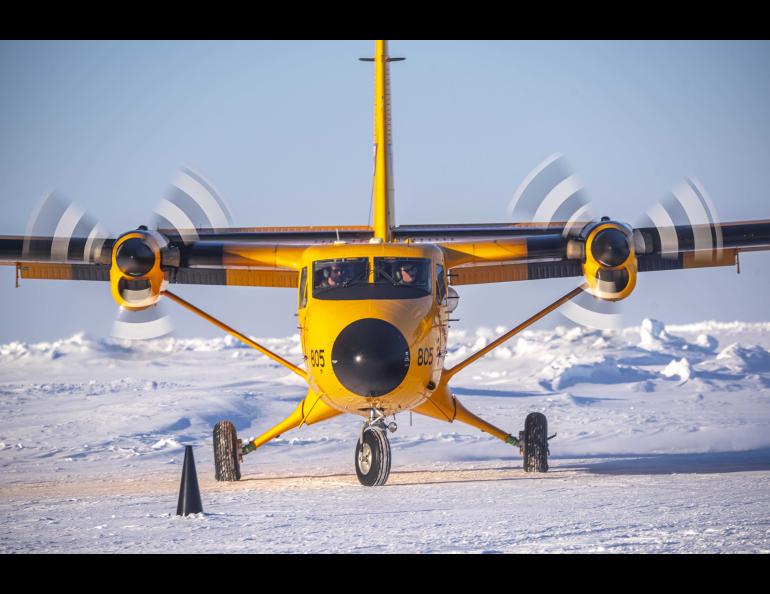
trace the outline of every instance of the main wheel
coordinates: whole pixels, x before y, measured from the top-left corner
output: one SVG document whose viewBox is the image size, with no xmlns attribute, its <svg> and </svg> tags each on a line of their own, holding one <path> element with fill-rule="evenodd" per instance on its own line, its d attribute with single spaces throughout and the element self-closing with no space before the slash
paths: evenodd
<svg viewBox="0 0 770 594">
<path fill-rule="evenodd" d="M 234 425 L 229 421 L 220 421 L 215 425 L 213 433 L 214 458 L 215 466 L 215 480 L 225 482 L 237 481 L 241 478 L 239 457 L 240 453 L 236 431 Z"/>
<path fill-rule="evenodd" d="M 541 413 L 530 413 L 526 418 L 525 422 L 524 441 L 524 468 L 525 472 L 547 472 L 548 468 L 548 459 L 547 418 Z"/>
<path fill-rule="evenodd" d="M 378 428 L 371 427 L 366 429 L 357 444 L 355 454 L 355 462 L 356 472 L 359 482 L 365 486 L 382 486 L 387 480 L 389 475 L 391 462 L 391 452 L 389 442 L 384 431 Z"/>
</svg>

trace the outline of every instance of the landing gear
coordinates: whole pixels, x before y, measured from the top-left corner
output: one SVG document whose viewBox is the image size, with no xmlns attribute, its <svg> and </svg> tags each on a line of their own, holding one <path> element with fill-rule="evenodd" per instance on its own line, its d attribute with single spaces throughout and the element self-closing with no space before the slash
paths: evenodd
<svg viewBox="0 0 770 594">
<path fill-rule="evenodd" d="M 214 458 L 215 466 L 215 479 L 218 481 L 230 482 L 240 480 L 241 476 L 240 470 L 241 452 L 240 440 L 238 440 L 234 425 L 229 421 L 221 421 L 215 425 L 213 433 Z"/>
<path fill-rule="evenodd" d="M 533 472 L 542 473 L 548 471 L 548 456 L 549 452 L 548 443 L 547 420 L 544 414 L 536 412 L 528 415 L 525 421 L 525 430 L 520 433 L 520 439 L 523 444 L 523 464 L 525 472 Z"/>
<path fill-rule="evenodd" d="M 382 486 L 387 480 L 389 475 L 391 463 L 391 451 L 386 432 L 381 428 L 375 425 L 364 428 L 356 447 L 355 456 L 356 473 L 360 483 L 365 486 Z"/>
</svg>

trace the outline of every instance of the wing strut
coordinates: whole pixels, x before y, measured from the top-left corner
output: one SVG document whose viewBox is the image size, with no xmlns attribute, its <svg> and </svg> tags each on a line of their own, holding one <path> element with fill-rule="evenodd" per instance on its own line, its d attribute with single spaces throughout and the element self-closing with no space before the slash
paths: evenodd
<svg viewBox="0 0 770 594">
<path fill-rule="evenodd" d="M 442 379 L 448 380 L 460 371 L 512 337 L 517 334 L 562 305 L 575 297 L 588 287 L 585 283 L 574 289 L 514 328 L 485 347 L 451 368 L 443 372 Z"/>
<path fill-rule="evenodd" d="M 524 448 L 521 439 L 485 421 L 468 410 L 452 393 L 448 383 L 451 377 L 495 348 L 549 313 L 578 295 L 588 286 L 584 284 L 577 287 L 485 347 L 448 370 L 444 370 L 439 385 L 428 399 L 413 410 L 417 413 L 449 422 L 458 421 L 470 425 L 499 439 L 508 444 Z"/>
<path fill-rule="evenodd" d="M 270 350 L 250 339 L 244 335 L 210 315 L 204 312 L 175 294 L 167 290 L 161 292 L 161 295 L 168 297 L 173 301 L 206 320 L 253 348 L 307 380 L 307 372 L 289 362 Z"/>
</svg>

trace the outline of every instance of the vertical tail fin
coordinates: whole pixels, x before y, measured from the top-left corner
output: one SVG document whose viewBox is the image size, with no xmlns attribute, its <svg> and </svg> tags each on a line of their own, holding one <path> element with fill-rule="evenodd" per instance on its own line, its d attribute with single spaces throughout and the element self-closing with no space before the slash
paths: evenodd
<svg viewBox="0 0 770 594">
<path fill-rule="evenodd" d="M 387 41 L 379 40 L 375 42 L 375 89 L 374 148 L 375 164 L 373 202 L 374 239 L 389 243 L 392 239 L 392 228 L 395 223 L 392 159 L 391 105 L 390 94 L 389 63 L 392 59 L 388 55 L 388 46 Z"/>
</svg>

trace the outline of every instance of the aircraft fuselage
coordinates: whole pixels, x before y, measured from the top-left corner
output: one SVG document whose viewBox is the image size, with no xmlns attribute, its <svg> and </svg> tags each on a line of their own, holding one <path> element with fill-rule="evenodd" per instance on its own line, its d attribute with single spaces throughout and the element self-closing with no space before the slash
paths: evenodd
<svg viewBox="0 0 770 594">
<path fill-rule="evenodd" d="M 298 314 L 301 342 L 310 386 L 330 407 L 344 412 L 368 416 L 373 408 L 387 415 L 410 409 L 424 401 L 439 383 L 447 344 L 446 276 L 442 249 L 430 244 L 342 244 L 313 247 L 306 250 L 300 270 L 299 305 Z M 346 267 L 347 278 L 330 288 L 328 276 L 340 274 L 338 267 Z M 416 278 L 410 278 L 400 267 L 415 271 Z"/>
</svg>

